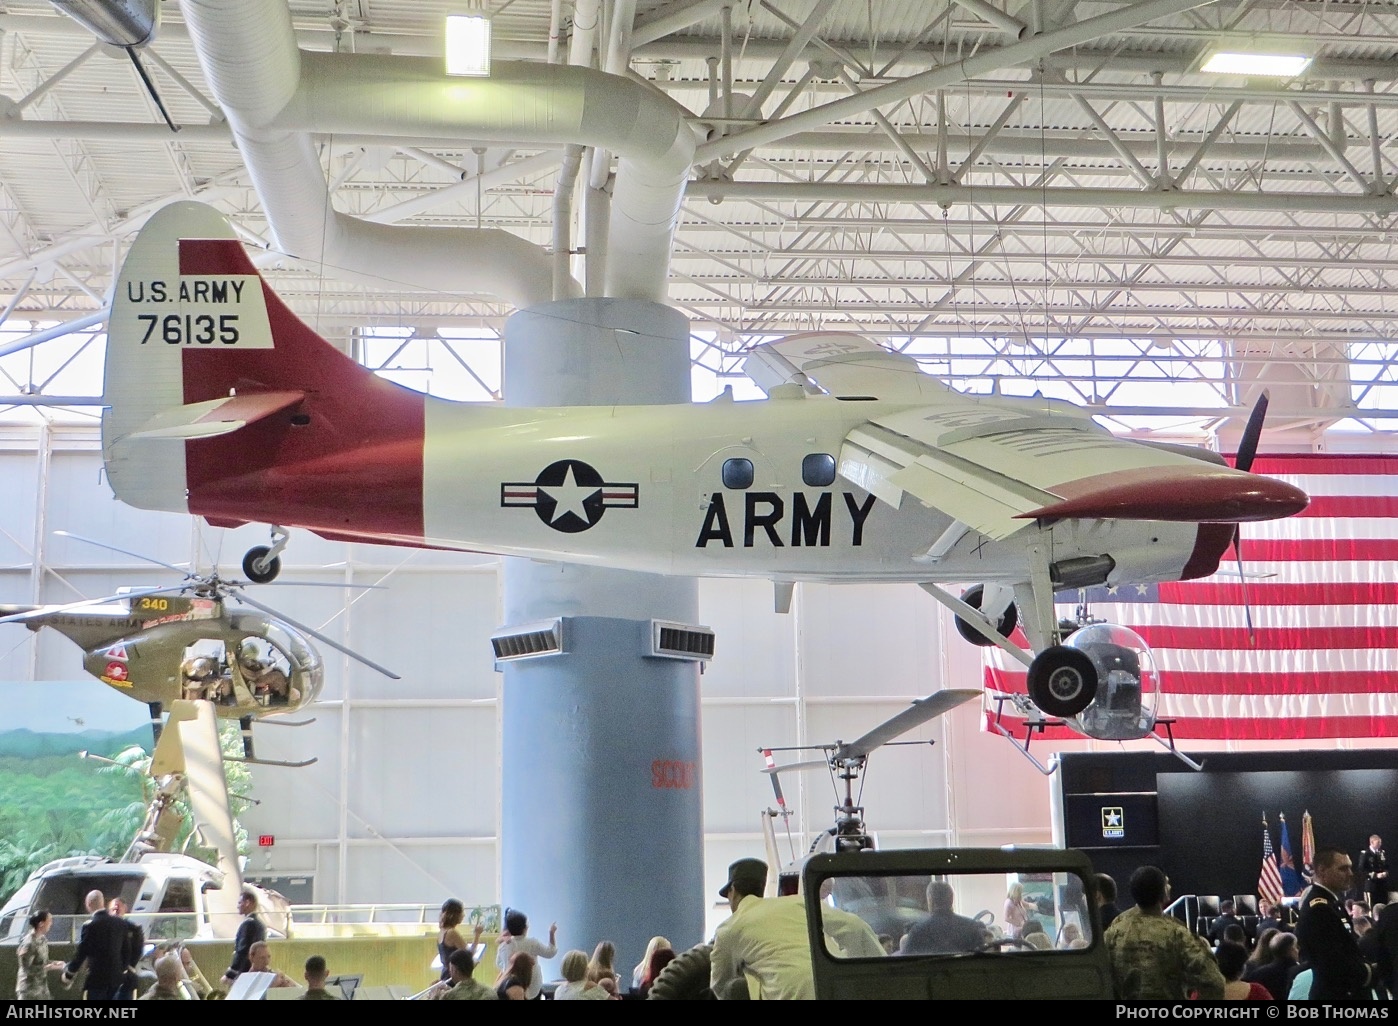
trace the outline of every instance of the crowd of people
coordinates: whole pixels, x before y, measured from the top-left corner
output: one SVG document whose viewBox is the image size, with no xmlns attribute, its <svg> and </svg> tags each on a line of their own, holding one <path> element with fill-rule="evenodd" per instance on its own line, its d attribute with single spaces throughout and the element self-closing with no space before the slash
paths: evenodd
<svg viewBox="0 0 1398 1026">
<path fill-rule="evenodd" d="M 1310 886 L 1299 901 L 1299 914 L 1291 924 L 1272 908 L 1255 923 L 1240 919 L 1228 901 L 1200 933 L 1165 911 L 1171 902 L 1170 880 L 1158 866 L 1143 866 L 1130 876 L 1131 906 L 1120 911 L 1113 878 L 1100 874 L 1085 888 L 1095 903 L 1117 997 L 1122 999 L 1385 1000 L 1398 996 L 1398 903 L 1387 903 L 1386 862 L 1376 835 L 1363 866 L 1363 889 L 1356 888 L 1355 865 L 1344 850 L 1327 846 L 1315 851 Z M 678 953 L 664 936 L 652 937 L 641 959 L 625 977 L 616 964 L 616 946 L 604 939 L 591 952 L 572 949 L 561 956 L 561 981 L 546 984 L 542 962 L 558 955 L 556 922 L 537 937 L 523 911 L 506 908 L 496 944 L 497 975 L 493 987 L 476 979 L 484 926 L 475 923 L 469 942 L 463 932 L 464 904 L 453 898 L 442 905 L 436 942 L 442 977 L 419 997 L 437 1000 L 614 1000 L 624 997 L 661 997 L 660 988 L 684 966 L 693 992 L 692 954 L 703 954 L 702 993 L 722 999 L 748 997 L 753 986 L 767 999 L 801 999 L 815 996 L 806 907 L 802 896 L 765 898 L 768 866 L 756 858 L 733 862 L 720 894 L 733 914 L 719 926 L 711 944 Z M 271 964 L 272 950 L 257 912 L 257 894 L 249 888 L 239 896 L 239 923 L 230 965 L 216 985 L 209 985 L 185 945 L 167 942 L 150 947 L 122 901 L 92 890 L 74 954 L 67 963 L 49 957 L 48 935 L 54 919 L 46 910 L 34 911 L 19 950 L 17 998 L 50 1000 L 50 974 L 60 974 L 66 988 L 83 968 L 88 1000 L 203 999 L 225 996 L 243 973 L 265 973 L 271 988 L 298 984 Z M 1027 948 L 1082 948 L 1092 941 L 1070 922 L 1051 940 L 1022 884 L 1009 886 L 1000 927 L 956 913 L 952 884 L 934 878 L 926 886 L 926 913 L 897 937 L 877 935 L 865 920 L 834 907 L 822 909 L 822 925 L 828 945 L 853 958 L 984 950 L 1005 943 Z M 305 999 L 330 999 L 326 959 L 315 954 L 304 965 Z"/>
<path fill-rule="evenodd" d="M 148 1000 L 199 1000 L 225 997 L 243 973 L 264 973 L 271 977 L 268 987 L 284 988 L 298 986 L 289 976 L 271 966 L 272 951 L 266 940 L 266 928 L 257 917 L 258 897 L 250 888 L 239 895 L 238 910 L 243 917 L 236 932 L 231 964 L 216 986 L 209 983 L 194 959 L 192 951 L 181 942 L 164 941 L 148 945 L 142 928 L 128 917 L 129 907 L 120 896 L 107 900 L 101 890 L 91 890 L 83 902 L 90 917 L 80 928 L 73 956 L 68 962 L 50 959 L 48 937 L 54 918 L 48 910 L 37 910 L 27 918 L 28 928 L 19 943 L 16 997 L 22 1000 L 53 1000 L 50 976 L 56 973 L 67 990 L 83 970 L 82 993 L 90 1001 Z M 334 999 L 338 996 L 325 990 L 329 975 L 325 957 L 315 954 L 304 962 L 305 1000 Z"/>
<path fill-rule="evenodd" d="M 1293 931 L 1275 908 L 1268 908 L 1250 935 L 1228 900 L 1203 934 L 1192 931 L 1182 921 L 1164 913 L 1170 899 L 1169 879 L 1158 867 L 1138 868 L 1131 878 L 1131 894 L 1135 907 L 1120 913 L 1104 934 L 1118 997 L 1130 999 L 1234 999 L 1343 1001 L 1390 1000 L 1398 995 L 1398 906 L 1381 899 L 1371 904 L 1355 897 L 1355 870 L 1350 855 L 1337 847 L 1322 847 L 1315 852 L 1310 885 L 1302 895 Z M 1374 870 L 1366 868 L 1366 895 L 1385 900 L 1389 892 L 1374 885 Z M 1377 851 L 1377 835 L 1370 842 Z"/>
</svg>

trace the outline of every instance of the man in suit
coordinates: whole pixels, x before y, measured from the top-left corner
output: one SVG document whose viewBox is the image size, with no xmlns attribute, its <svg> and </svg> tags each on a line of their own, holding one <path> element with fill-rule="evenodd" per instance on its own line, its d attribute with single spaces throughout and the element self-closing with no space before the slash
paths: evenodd
<svg viewBox="0 0 1398 1026">
<path fill-rule="evenodd" d="M 233 956 L 230 966 L 220 981 L 228 989 L 241 973 L 251 970 L 251 950 L 254 944 L 264 941 L 266 936 L 266 928 L 256 917 L 258 902 L 255 892 L 246 888 L 240 895 L 237 906 L 238 912 L 245 917 L 236 931 Z"/>
<path fill-rule="evenodd" d="M 120 920 L 126 928 L 127 934 L 124 956 L 125 966 L 124 976 L 125 980 L 120 996 L 124 1000 L 135 1000 L 139 981 L 138 965 L 144 953 L 145 943 L 144 932 L 140 926 L 126 918 L 129 908 L 122 898 L 115 897 L 107 904 L 110 915 Z"/>
<path fill-rule="evenodd" d="M 1361 854 L 1357 868 L 1363 880 L 1368 902 L 1371 908 L 1378 905 L 1387 903 L 1389 890 L 1388 868 L 1386 854 L 1382 847 L 1382 841 L 1380 835 L 1374 834 L 1369 837 L 1369 846 Z"/>
<path fill-rule="evenodd" d="M 1232 899 L 1224 899 L 1219 902 L 1220 914 L 1214 918 L 1208 929 L 1208 940 L 1216 947 L 1223 939 L 1228 927 L 1236 925 L 1242 928 L 1242 922 L 1235 914 L 1235 905 Z"/>
<path fill-rule="evenodd" d="M 1369 997 L 1375 976 L 1374 969 L 1362 957 L 1348 917 L 1343 909 L 1340 898 L 1354 882 L 1354 872 L 1350 855 L 1339 848 L 1326 847 L 1316 851 L 1314 866 L 1314 882 L 1303 897 L 1297 932 L 1302 958 L 1313 970 L 1309 1000 L 1326 1001 L 1362 1000 Z"/>
<path fill-rule="evenodd" d="M 65 984 L 71 983 L 74 976 L 86 965 L 87 975 L 85 989 L 88 1000 L 99 1001 L 119 1000 L 124 996 L 126 983 L 127 955 L 130 934 L 124 921 L 108 912 L 102 891 L 93 890 L 86 895 L 85 906 L 92 918 L 83 926 L 79 942 L 73 958 L 64 969 L 63 978 Z"/>
</svg>

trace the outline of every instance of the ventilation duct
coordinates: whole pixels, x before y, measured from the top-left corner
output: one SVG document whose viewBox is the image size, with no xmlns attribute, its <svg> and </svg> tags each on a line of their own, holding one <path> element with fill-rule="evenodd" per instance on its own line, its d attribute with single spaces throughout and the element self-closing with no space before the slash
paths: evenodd
<svg viewBox="0 0 1398 1026">
<path fill-rule="evenodd" d="M 159 26 L 159 0 L 49 0 L 53 7 L 82 25 L 101 41 L 122 48 L 141 48 L 152 42 Z"/>
<path fill-rule="evenodd" d="M 498 668 L 499 663 L 561 654 L 565 652 L 563 618 L 556 618 L 552 620 L 538 622 L 506 628 L 491 635 L 491 642 Z"/>
<path fill-rule="evenodd" d="M 439 291 L 458 292 L 464 282 L 524 308 L 553 298 L 552 261 L 541 249 L 504 232 L 375 225 L 335 212 L 311 131 L 403 138 L 538 145 L 581 144 L 607 148 L 620 156 L 611 214 L 606 296 L 663 300 L 673 231 L 696 145 L 683 108 L 639 83 L 584 68 L 543 64 L 496 62 L 488 79 L 446 80 L 436 60 L 376 55 L 303 53 L 297 48 L 289 10 L 284 0 L 182 0 L 185 17 L 211 91 L 228 116 L 279 247 L 291 255 Z"/>
<path fill-rule="evenodd" d="M 711 628 L 658 620 L 651 620 L 651 648 L 647 654 L 653 657 L 705 662 L 713 657 L 715 649 L 715 633 Z"/>
</svg>

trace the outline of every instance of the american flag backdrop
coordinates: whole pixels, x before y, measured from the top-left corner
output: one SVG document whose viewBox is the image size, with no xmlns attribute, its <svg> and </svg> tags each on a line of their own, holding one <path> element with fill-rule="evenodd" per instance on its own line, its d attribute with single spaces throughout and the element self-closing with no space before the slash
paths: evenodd
<svg viewBox="0 0 1398 1026">
<path fill-rule="evenodd" d="M 1091 616 L 1133 628 L 1150 645 L 1160 674 L 1161 694 L 1156 715 L 1171 718 L 1174 738 L 1215 741 L 1398 737 L 1398 456 L 1306 454 L 1257 456 L 1253 471 L 1295 483 L 1311 496 L 1311 505 L 1297 517 L 1243 526 L 1242 555 L 1256 638 L 1250 641 L 1245 619 L 1244 588 L 1231 547 L 1215 576 L 1199 581 L 1093 588 L 1059 595 L 1059 617 L 1071 617 L 1078 602 L 1087 599 Z M 993 647 L 985 651 L 984 682 L 989 692 L 1025 692 L 1025 668 Z M 1015 730 L 1023 721 L 1006 701 L 1000 723 Z M 1068 739 L 1078 736 L 1066 728 L 1048 728 L 1044 737 Z M 995 721 L 997 703 L 986 701 L 986 726 Z"/>
</svg>

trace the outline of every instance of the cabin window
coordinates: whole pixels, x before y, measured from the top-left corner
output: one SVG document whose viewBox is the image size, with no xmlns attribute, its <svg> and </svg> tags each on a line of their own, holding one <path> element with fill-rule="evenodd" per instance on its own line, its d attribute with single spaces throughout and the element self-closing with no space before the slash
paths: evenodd
<svg viewBox="0 0 1398 1026">
<path fill-rule="evenodd" d="M 195 892 L 193 878 L 173 877 L 168 882 L 157 915 L 151 918 L 147 927 L 147 937 L 153 939 L 186 939 L 194 936 L 197 931 L 194 900 Z"/>
<path fill-rule="evenodd" d="M 722 482 L 725 487 L 731 489 L 746 489 L 751 487 L 754 481 L 754 470 L 752 461 L 745 458 L 732 458 L 725 461 L 722 468 Z"/>
<path fill-rule="evenodd" d="M 823 488 L 831 485 L 835 479 L 836 464 L 833 455 L 822 453 L 814 453 L 804 456 L 802 463 L 802 478 L 806 486 Z"/>
</svg>

